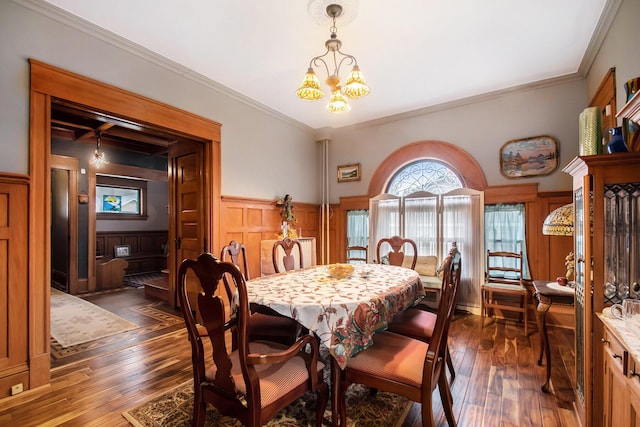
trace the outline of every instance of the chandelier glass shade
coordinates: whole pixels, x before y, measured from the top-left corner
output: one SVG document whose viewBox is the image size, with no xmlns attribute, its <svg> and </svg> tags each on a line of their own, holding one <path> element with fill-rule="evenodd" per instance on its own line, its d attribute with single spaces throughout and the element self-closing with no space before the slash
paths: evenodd
<svg viewBox="0 0 640 427">
<path fill-rule="evenodd" d="M 318 100 L 324 96 L 320 83 L 313 67 L 324 67 L 327 74 L 326 83 L 332 92 L 327 110 L 337 113 L 348 112 L 351 108 L 345 96 L 351 98 L 357 98 L 370 94 L 370 89 L 367 85 L 354 56 L 344 53 L 340 50 L 342 43 L 337 37 L 337 29 L 335 25 L 336 18 L 342 14 L 342 6 L 335 4 L 330 4 L 326 9 L 326 13 L 334 21 L 330 29 L 330 39 L 325 42 L 326 52 L 311 59 L 308 69 L 299 88 L 296 92 L 297 96 L 305 100 Z M 343 86 L 339 75 L 342 64 L 354 65 Z"/>
<path fill-rule="evenodd" d="M 339 89 L 336 89 L 332 94 L 329 102 L 326 107 L 327 110 L 332 112 L 337 113 L 347 112 L 351 110 L 351 106 L 348 104 L 347 100 L 343 95 Z"/>
<path fill-rule="evenodd" d="M 101 141 L 101 132 L 96 130 L 96 148 L 93 157 L 89 161 L 90 165 L 97 169 L 98 169 L 105 165 L 109 164 L 105 157 L 105 153 L 101 149 L 100 145 Z"/>
<path fill-rule="evenodd" d="M 573 218 L 573 204 L 567 204 L 556 209 L 549 214 L 544 221 L 542 229 L 542 233 L 546 235 L 569 236 L 573 236 L 574 231 Z"/>
</svg>

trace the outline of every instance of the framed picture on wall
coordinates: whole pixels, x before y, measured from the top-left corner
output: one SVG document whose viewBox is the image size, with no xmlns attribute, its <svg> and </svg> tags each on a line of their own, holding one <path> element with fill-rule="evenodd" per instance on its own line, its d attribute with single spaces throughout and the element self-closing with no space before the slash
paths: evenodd
<svg viewBox="0 0 640 427">
<path fill-rule="evenodd" d="M 126 257 L 131 255 L 131 250 L 130 245 L 114 245 L 114 257 L 118 258 L 119 257 Z"/>
<path fill-rule="evenodd" d="M 361 178 L 360 168 L 360 164 L 359 163 L 355 164 L 342 165 L 337 167 L 337 182 L 359 181 Z"/>
<path fill-rule="evenodd" d="M 558 166 L 558 147 L 557 140 L 550 136 L 545 135 L 508 141 L 500 148 L 500 170 L 503 175 L 508 178 L 523 178 L 537 176 L 547 175 L 553 172 Z"/>
<path fill-rule="evenodd" d="M 122 209 L 122 203 L 121 196 L 117 195 L 104 195 L 103 197 L 102 212 L 120 212 Z"/>
</svg>

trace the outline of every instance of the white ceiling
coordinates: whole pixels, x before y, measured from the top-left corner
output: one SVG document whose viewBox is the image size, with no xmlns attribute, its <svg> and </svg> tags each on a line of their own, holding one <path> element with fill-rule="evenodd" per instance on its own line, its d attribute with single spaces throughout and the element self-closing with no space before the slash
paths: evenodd
<svg viewBox="0 0 640 427">
<path fill-rule="evenodd" d="M 591 42 L 608 0 L 397 0 L 334 0 L 124 0 L 95 1 L 79 0 L 45 0 L 48 2 L 182 65 L 253 100 L 315 129 L 328 126 L 336 128 L 421 109 L 451 101 L 585 71 L 584 57 L 588 57 Z M 339 115 L 325 111 L 329 91 L 323 86 L 325 97 L 318 101 L 303 101 L 294 94 L 312 58 L 325 52 L 324 42 L 329 38 L 329 22 L 319 25 L 308 11 L 309 3 L 344 3 L 348 13 L 355 15 L 351 22 L 342 24 L 339 17 L 336 24 L 343 51 L 355 56 L 372 92 L 364 98 L 351 101 L 352 111 Z M 324 70 L 316 70 L 322 83 L 326 77 Z M 344 79 L 350 67 L 340 73 Z"/>
</svg>

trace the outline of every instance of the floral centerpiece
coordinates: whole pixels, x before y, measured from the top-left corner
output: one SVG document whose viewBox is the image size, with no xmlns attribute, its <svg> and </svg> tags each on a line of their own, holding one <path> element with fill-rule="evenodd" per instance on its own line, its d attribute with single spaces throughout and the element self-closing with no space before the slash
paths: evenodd
<svg viewBox="0 0 640 427">
<path fill-rule="evenodd" d="M 290 238 L 297 238 L 298 235 L 295 229 L 294 224 L 296 222 L 293 210 L 294 207 L 292 203 L 292 199 L 290 195 L 286 194 L 284 198 L 280 199 L 276 202 L 276 206 L 281 207 L 280 214 L 282 221 L 282 232 L 278 235 L 279 239 Z"/>
</svg>

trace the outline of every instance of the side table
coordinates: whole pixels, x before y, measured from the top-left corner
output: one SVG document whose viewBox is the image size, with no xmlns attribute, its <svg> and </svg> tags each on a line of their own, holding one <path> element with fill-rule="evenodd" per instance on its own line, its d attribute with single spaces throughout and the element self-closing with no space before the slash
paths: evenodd
<svg viewBox="0 0 640 427">
<path fill-rule="evenodd" d="M 538 301 L 536 313 L 536 318 L 541 339 L 541 347 L 538 365 L 542 365 L 543 353 L 546 359 L 546 379 L 545 383 L 542 387 L 542 392 L 550 392 L 551 361 L 550 350 L 546 325 L 546 314 L 553 303 L 573 305 L 575 296 L 575 289 L 569 284 L 565 286 L 561 286 L 556 282 L 551 282 L 544 280 L 534 280 L 533 285 L 535 289 L 534 294 Z"/>
</svg>

